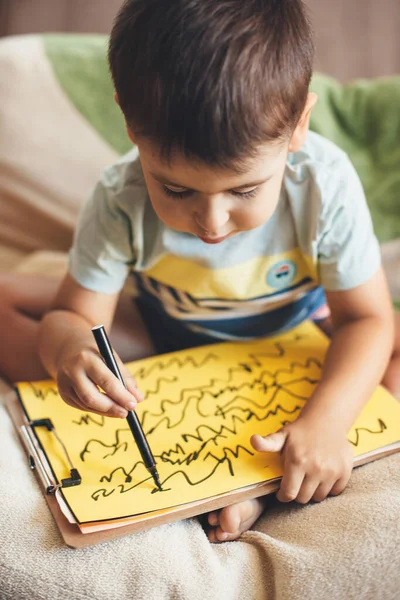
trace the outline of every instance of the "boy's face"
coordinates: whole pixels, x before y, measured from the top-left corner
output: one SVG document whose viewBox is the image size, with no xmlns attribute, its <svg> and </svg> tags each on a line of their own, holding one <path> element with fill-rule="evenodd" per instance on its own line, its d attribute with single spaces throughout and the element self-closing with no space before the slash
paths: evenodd
<svg viewBox="0 0 400 600">
<path fill-rule="evenodd" d="M 249 160 L 244 172 L 240 175 L 233 171 L 210 167 L 201 163 L 190 162 L 182 156 L 175 155 L 169 163 L 161 161 L 157 150 L 149 142 L 137 140 L 142 167 L 152 205 L 159 218 L 169 227 L 175 230 L 192 234 L 209 244 L 219 243 L 240 232 L 253 229 L 268 221 L 275 210 L 279 197 L 289 144 L 269 144 L 260 148 L 256 158 Z"/>
<path fill-rule="evenodd" d="M 191 162 L 178 154 L 173 155 L 169 162 L 161 161 L 158 149 L 145 138 L 135 138 L 128 127 L 128 134 L 133 142 L 138 145 L 142 167 L 152 205 L 159 218 L 169 227 L 175 230 L 192 234 L 209 244 L 219 243 L 241 232 L 253 229 L 267 222 L 272 215 L 278 203 L 288 152 L 296 152 L 304 143 L 308 129 L 310 113 L 318 98 L 310 92 L 301 118 L 290 139 L 285 142 L 268 143 L 259 147 L 256 156 L 249 160 L 240 174 L 232 170 L 209 167 L 203 163 Z"/>
</svg>

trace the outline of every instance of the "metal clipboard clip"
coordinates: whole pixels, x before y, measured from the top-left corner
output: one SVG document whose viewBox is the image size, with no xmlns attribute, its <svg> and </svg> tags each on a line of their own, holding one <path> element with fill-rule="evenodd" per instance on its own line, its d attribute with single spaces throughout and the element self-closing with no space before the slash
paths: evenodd
<svg viewBox="0 0 400 600">
<path fill-rule="evenodd" d="M 22 425 L 20 429 L 23 441 L 29 454 L 29 463 L 32 470 L 36 470 L 43 484 L 47 494 L 55 494 L 57 489 L 80 485 L 81 481 L 81 477 L 78 471 L 73 465 L 65 445 L 64 444 L 56 431 L 51 419 L 46 418 L 29 421 L 27 425 Z M 63 479 L 59 483 L 54 480 L 52 481 L 47 471 L 44 466 L 37 447 L 37 442 L 33 430 L 36 427 L 44 427 L 54 435 L 62 449 L 70 469 L 70 477 Z"/>
</svg>

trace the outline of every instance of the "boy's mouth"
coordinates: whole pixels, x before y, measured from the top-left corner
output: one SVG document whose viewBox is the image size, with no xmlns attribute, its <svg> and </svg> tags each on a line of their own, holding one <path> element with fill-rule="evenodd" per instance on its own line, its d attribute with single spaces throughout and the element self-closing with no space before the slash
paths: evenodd
<svg viewBox="0 0 400 600">
<path fill-rule="evenodd" d="M 199 240 L 200 238 L 204 243 L 211 244 L 217 244 L 222 242 L 232 235 L 235 232 L 231 232 L 221 237 L 215 237 L 199 236 Z"/>
</svg>

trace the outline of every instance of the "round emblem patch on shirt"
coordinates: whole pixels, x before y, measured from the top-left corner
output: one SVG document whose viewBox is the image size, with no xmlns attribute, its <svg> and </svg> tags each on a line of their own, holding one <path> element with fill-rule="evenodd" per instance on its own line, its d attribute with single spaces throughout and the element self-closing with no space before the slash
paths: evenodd
<svg viewBox="0 0 400 600">
<path fill-rule="evenodd" d="M 297 268 L 296 264 L 292 261 L 288 260 L 281 260 L 273 265 L 269 270 L 267 274 L 267 282 L 270 287 L 278 290 L 283 289 L 289 286 L 294 280 L 296 276 L 297 272 Z"/>
</svg>

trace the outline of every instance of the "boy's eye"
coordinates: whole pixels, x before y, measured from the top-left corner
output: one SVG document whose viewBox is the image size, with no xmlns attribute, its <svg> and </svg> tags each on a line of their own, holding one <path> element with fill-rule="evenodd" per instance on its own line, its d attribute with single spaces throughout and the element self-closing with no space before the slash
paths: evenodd
<svg viewBox="0 0 400 600">
<path fill-rule="evenodd" d="M 187 189 L 173 189 L 163 184 L 163 190 L 166 195 L 175 198 L 185 198 L 194 194 L 193 190 Z M 256 196 L 258 192 L 258 187 L 247 190 L 240 191 L 236 190 L 231 190 L 230 193 L 235 196 L 242 198 L 251 198 Z"/>
<path fill-rule="evenodd" d="M 240 191 L 236 190 L 232 190 L 231 193 L 236 196 L 243 198 L 251 198 L 256 196 L 258 192 L 258 187 L 257 187 L 247 190 Z"/>
<path fill-rule="evenodd" d="M 175 198 L 184 198 L 189 196 L 193 194 L 193 190 L 187 190 L 183 189 L 181 190 L 176 189 L 172 189 L 164 185 L 163 186 L 163 190 L 166 195 Z"/>
</svg>

